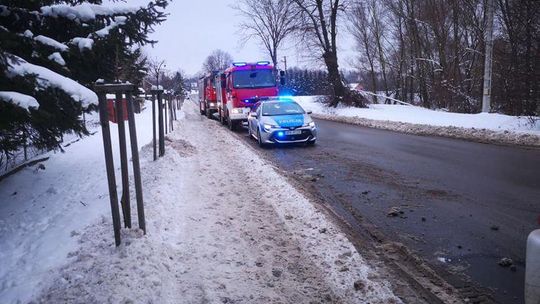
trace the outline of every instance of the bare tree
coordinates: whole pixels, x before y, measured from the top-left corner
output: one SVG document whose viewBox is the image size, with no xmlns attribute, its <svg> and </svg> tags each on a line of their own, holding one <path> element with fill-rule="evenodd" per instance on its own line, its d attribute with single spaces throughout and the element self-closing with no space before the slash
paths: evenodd
<svg viewBox="0 0 540 304">
<path fill-rule="evenodd" d="M 333 89 L 333 96 L 330 105 L 335 107 L 341 101 L 354 104 L 357 106 L 364 106 L 364 100 L 358 95 L 352 93 L 344 84 L 339 70 L 337 44 L 338 24 L 338 18 L 344 10 L 343 0 L 290 0 L 295 3 L 299 13 L 299 20 L 301 21 L 300 32 L 306 42 L 311 43 L 318 49 L 328 71 L 328 79 Z"/>
<path fill-rule="evenodd" d="M 375 62 L 374 55 L 375 51 L 374 47 L 373 36 L 371 32 L 372 27 L 369 19 L 367 15 L 367 10 L 363 1 L 358 1 L 349 12 L 349 30 L 355 39 L 359 49 L 363 50 L 362 54 L 359 57 L 360 68 L 363 68 L 362 63 L 367 61 L 369 67 L 372 89 L 375 93 L 377 90 L 377 74 L 375 70 Z"/>
<path fill-rule="evenodd" d="M 206 73 L 211 73 L 215 71 L 220 71 L 225 69 L 231 65 L 233 61 L 232 56 L 228 53 L 220 49 L 216 49 L 208 56 L 203 64 L 203 71 Z"/>
<path fill-rule="evenodd" d="M 251 39 L 257 39 L 263 44 L 271 59 L 275 68 L 278 63 L 278 51 L 287 37 L 297 29 L 297 22 L 296 13 L 292 6 L 293 2 L 286 0 L 242 0 L 239 4 L 231 6 L 236 9 L 246 20 L 238 25 L 244 37 L 242 42 L 244 43 Z"/>
<path fill-rule="evenodd" d="M 150 77 L 150 81 L 152 84 L 154 79 L 155 81 L 155 85 L 158 86 L 160 85 L 160 78 L 163 78 L 163 74 L 165 73 L 165 69 L 166 65 L 164 60 L 160 60 L 156 58 L 151 60 L 148 63 L 148 68 L 149 72 L 152 77 L 151 79 Z"/>
</svg>

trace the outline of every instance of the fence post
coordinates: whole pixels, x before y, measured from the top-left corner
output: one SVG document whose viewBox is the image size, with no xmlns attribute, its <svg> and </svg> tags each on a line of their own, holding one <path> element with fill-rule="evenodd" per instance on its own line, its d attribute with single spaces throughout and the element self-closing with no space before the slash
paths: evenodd
<svg viewBox="0 0 540 304">
<path fill-rule="evenodd" d="M 133 98 L 131 92 L 126 92 L 127 102 L 128 118 L 128 122 L 130 137 L 132 156 L 133 168 L 136 192 L 137 210 L 139 228 L 144 231 L 144 234 L 146 234 L 146 227 L 145 222 L 144 207 L 140 166 L 136 128 L 134 112 L 133 105 Z"/>
<path fill-rule="evenodd" d="M 154 90 L 152 90 L 152 119 L 153 139 L 153 160 L 155 161 L 157 160 L 156 141 L 156 98 L 157 92 Z"/>
<path fill-rule="evenodd" d="M 98 92 L 100 124 L 102 129 L 102 134 L 104 147 L 104 151 L 107 175 L 109 195 L 114 231 L 115 245 L 119 246 L 121 242 L 120 229 L 120 218 L 116 188 L 116 184 L 113 159 L 111 138 L 110 131 L 108 113 L 106 96 L 106 92 L 99 92 L 99 87 L 97 84 L 95 88 Z"/>
<path fill-rule="evenodd" d="M 126 228 L 131 228 L 131 218 L 130 201 L 129 186 L 128 165 L 127 148 L 125 130 L 124 117 L 123 100 L 123 96 L 122 92 L 116 92 L 116 100 L 115 100 L 118 129 L 120 151 L 121 163 L 122 191 L 121 202 L 124 218 L 124 224 Z"/>
<path fill-rule="evenodd" d="M 169 106 L 169 114 L 170 118 L 169 120 L 170 126 L 170 130 L 171 132 L 174 131 L 174 122 L 173 124 L 174 116 L 174 112 L 172 99 L 172 95 L 170 93 L 168 102 Z"/>
<path fill-rule="evenodd" d="M 170 118 L 168 114 L 168 98 L 169 94 L 170 93 L 166 92 L 163 97 L 164 108 L 165 128 L 165 133 L 166 135 L 169 131 L 169 119 L 167 118 Z"/>
<path fill-rule="evenodd" d="M 162 94 L 163 90 L 158 90 L 157 94 L 158 100 L 158 113 L 159 133 L 159 155 L 160 157 L 164 155 L 165 153 L 165 144 L 164 137 L 165 139 L 164 131 L 163 110 L 162 98 Z"/>
</svg>

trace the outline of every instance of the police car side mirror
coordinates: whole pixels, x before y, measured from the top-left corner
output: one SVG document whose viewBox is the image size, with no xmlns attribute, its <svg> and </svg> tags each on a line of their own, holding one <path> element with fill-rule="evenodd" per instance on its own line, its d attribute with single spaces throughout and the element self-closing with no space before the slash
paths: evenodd
<svg viewBox="0 0 540 304">
<path fill-rule="evenodd" d="M 308 115 L 312 114 L 312 112 L 313 111 L 309 110 L 306 112 Z"/>
</svg>

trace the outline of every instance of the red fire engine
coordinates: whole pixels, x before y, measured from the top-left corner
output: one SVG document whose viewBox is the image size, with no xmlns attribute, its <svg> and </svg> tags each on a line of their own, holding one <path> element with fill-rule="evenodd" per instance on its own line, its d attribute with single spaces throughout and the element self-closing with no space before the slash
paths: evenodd
<svg viewBox="0 0 540 304">
<path fill-rule="evenodd" d="M 213 113 L 217 111 L 216 88 L 214 85 L 214 78 L 217 73 L 218 72 L 214 72 L 206 75 L 200 78 L 198 82 L 199 92 L 199 106 L 201 115 L 205 115 L 209 118 L 211 118 Z"/>
<path fill-rule="evenodd" d="M 237 62 L 223 72 L 214 76 L 214 87 L 216 88 L 217 110 L 220 120 L 223 124 L 227 124 L 230 129 L 234 130 L 238 125 L 247 120 L 248 115 L 253 105 L 264 97 L 278 96 L 278 85 L 274 68 L 267 60 L 254 63 Z M 284 72 L 280 72 L 280 82 L 284 85 Z"/>
</svg>

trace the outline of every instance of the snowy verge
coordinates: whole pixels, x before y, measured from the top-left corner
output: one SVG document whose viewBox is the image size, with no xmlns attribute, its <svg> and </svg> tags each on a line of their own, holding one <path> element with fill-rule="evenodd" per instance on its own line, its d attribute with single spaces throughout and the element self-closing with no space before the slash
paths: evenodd
<svg viewBox="0 0 540 304">
<path fill-rule="evenodd" d="M 43 155 L 50 157 L 47 161 L 38 165 L 27 167 L 4 179 L 0 183 L 0 303 L 27 303 L 39 290 L 39 285 L 51 276 L 50 272 L 65 264 L 67 255 L 78 247 L 77 240 L 74 236 L 79 230 L 97 221 L 103 216 L 109 215 L 110 211 L 101 131 L 98 124 L 92 123 L 90 117 L 86 116 L 89 130 L 98 133 L 78 140 L 75 136 L 65 135 L 63 145 L 64 153 L 56 152 L 49 152 Z M 135 115 L 139 145 L 146 145 L 152 138 L 151 117 L 151 109 L 147 108 L 140 114 Z M 117 125 L 110 123 L 116 173 L 119 177 L 118 133 Z"/>
<path fill-rule="evenodd" d="M 540 122 L 533 126 L 526 117 L 517 117 L 499 114 L 464 114 L 430 110 L 415 106 L 370 104 L 368 108 L 358 108 L 338 106 L 337 108 L 330 108 L 317 101 L 318 97 L 314 96 L 301 96 L 293 98 L 307 110 L 311 110 L 315 118 L 348 123 L 369 127 L 425 136 L 439 136 L 488 143 L 530 146 L 540 146 Z"/>
<path fill-rule="evenodd" d="M 51 303 L 308 303 L 316 302 L 345 303 L 401 303 L 389 288 L 389 283 L 378 276 L 376 268 L 368 263 L 355 249 L 342 232 L 268 164 L 225 128 L 201 116 L 193 103 L 186 101 L 173 132 L 168 134 L 166 154 L 156 162 L 152 161 L 152 149 L 149 145 L 141 150 L 141 161 L 148 234 L 144 235 L 136 229 L 123 229 L 123 244 L 115 249 L 112 237 L 112 224 L 109 216 L 104 216 L 99 222 L 73 233 L 73 238 L 78 240 L 80 246 L 71 253 L 68 264 L 60 269 L 51 273 L 51 281 L 44 282 L 42 292 L 35 301 Z"/>
</svg>

